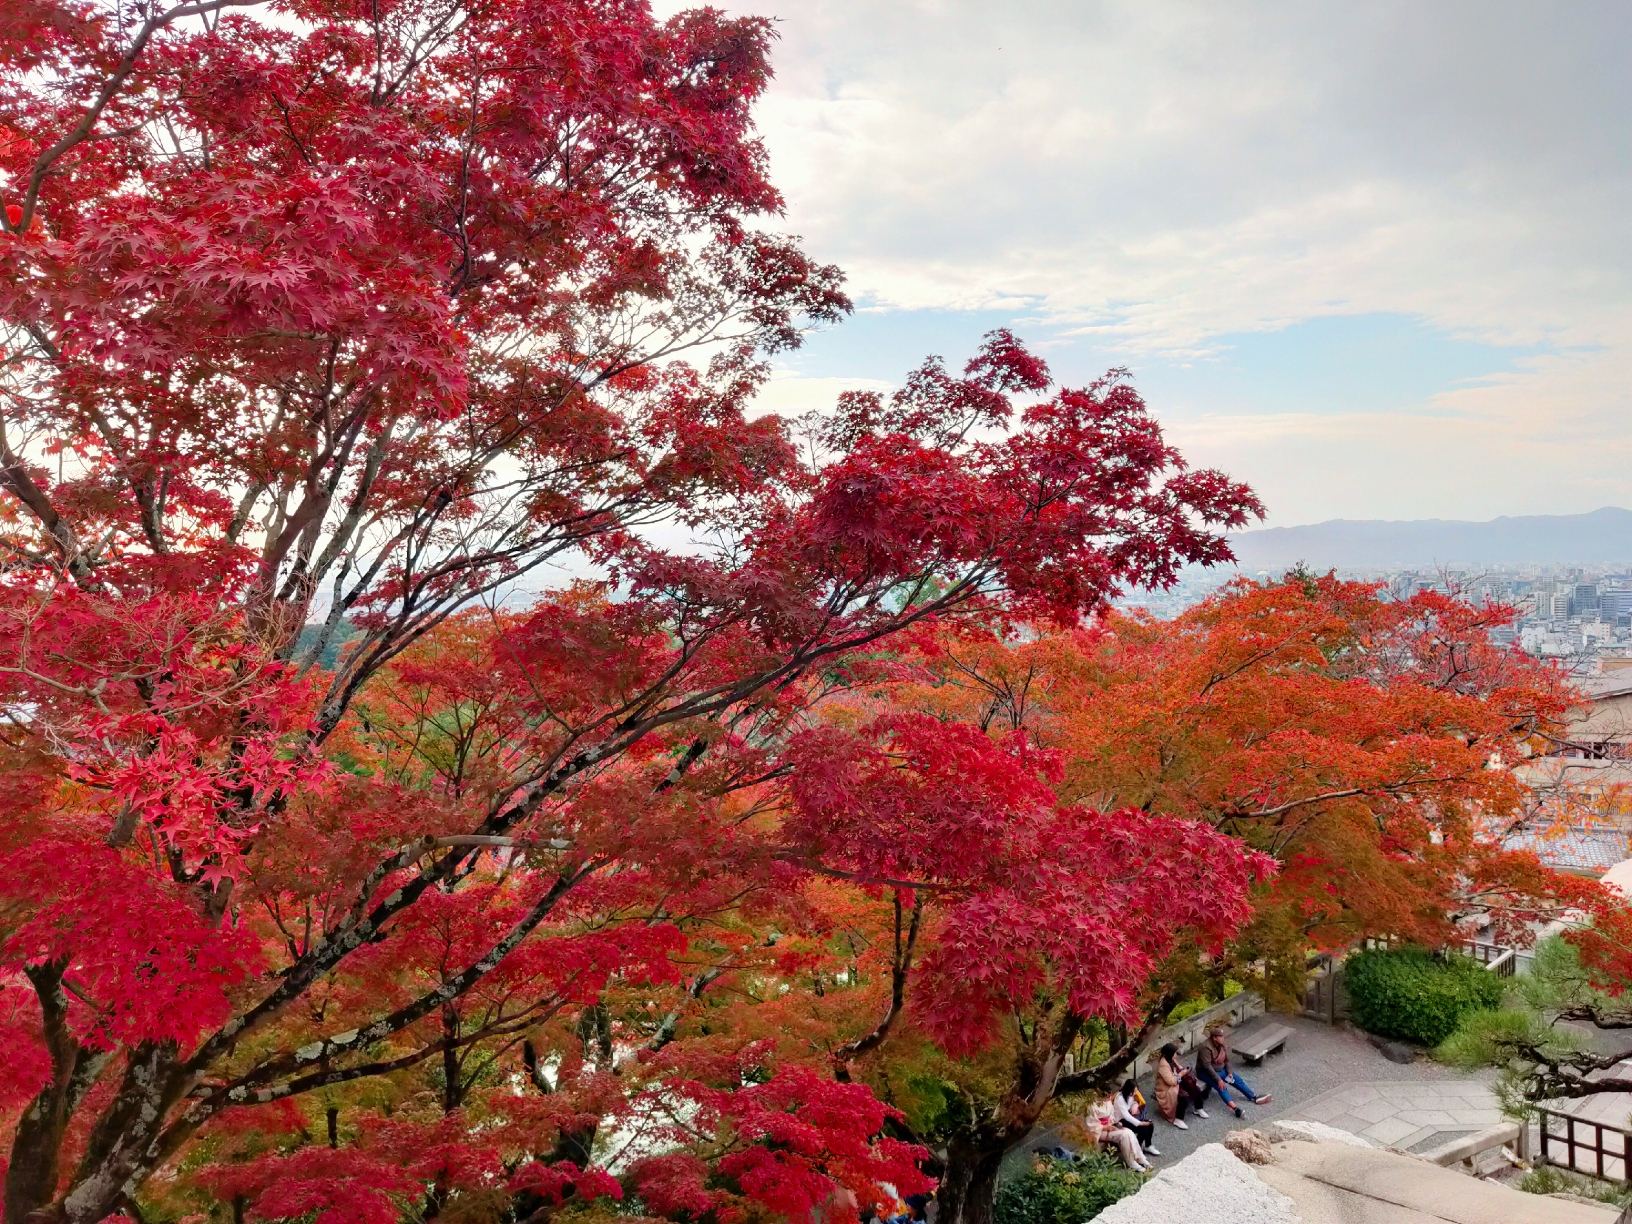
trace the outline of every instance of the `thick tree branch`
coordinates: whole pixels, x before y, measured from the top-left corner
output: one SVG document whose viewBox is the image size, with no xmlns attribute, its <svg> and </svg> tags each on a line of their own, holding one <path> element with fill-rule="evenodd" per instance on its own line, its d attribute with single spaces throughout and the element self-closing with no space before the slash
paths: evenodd
<svg viewBox="0 0 1632 1224">
<path fill-rule="evenodd" d="M 552 911 L 558 902 L 580 882 L 603 867 L 610 860 L 596 858 L 574 872 L 562 874 L 502 939 L 477 961 L 418 999 L 362 1028 L 349 1030 L 286 1052 L 260 1064 L 231 1084 L 207 1090 L 196 1097 L 198 1103 L 215 1108 L 218 1102 L 261 1102 L 276 1099 L 259 1086 L 306 1065 L 320 1065 L 361 1049 L 414 1024 L 448 1002 L 464 994 L 495 969 Z"/>
<path fill-rule="evenodd" d="M 647 1051 L 656 1052 L 669 1044 L 675 1036 L 684 1009 L 677 1007 L 666 1013 L 646 1047 Z M 728 963 L 708 968 L 697 975 L 686 991 L 687 998 L 694 1001 L 700 998 L 705 989 L 727 971 Z"/>
<path fill-rule="evenodd" d="M 894 952 L 891 975 L 891 993 L 884 1014 L 871 1031 L 835 1049 L 831 1057 L 841 1073 L 848 1062 L 878 1047 L 884 1041 L 903 1008 L 907 981 L 910 973 L 915 946 L 920 932 L 924 906 L 922 893 L 915 891 L 904 944 L 902 931 L 903 913 L 901 889 L 897 888 L 894 897 Z"/>
<path fill-rule="evenodd" d="M 1129 1035 L 1122 1045 L 1100 1064 L 1060 1077 L 1056 1085 L 1056 1095 L 1090 1092 L 1104 1093 L 1124 1079 L 1126 1070 L 1135 1062 L 1142 1046 L 1162 1027 L 1168 1014 L 1181 1000 L 1182 991 L 1170 990 L 1161 996 L 1148 1012 L 1139 1029 Z"/>
</svg>

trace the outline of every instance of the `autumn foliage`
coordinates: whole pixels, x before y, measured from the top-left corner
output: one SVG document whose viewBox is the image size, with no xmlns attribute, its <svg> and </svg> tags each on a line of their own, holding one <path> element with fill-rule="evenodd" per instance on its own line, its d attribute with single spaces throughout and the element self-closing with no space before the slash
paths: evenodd
<svg viewBox="0 0 1632 1224">
<path fill-rule="evenodd" d="M 1486 631 L 1512 615 L 1426 591 L 1405 602 L 1381 598 L 1367 585 L 1305 576 L 1294 581 L 1237 587 L 1164 624 L 1129 615 L 1108 620 L 1092 633 L 1047 637 L 1001 657 L 1002 668 L 968 687 L 993 712 L 1009 709 L 1014 668 L 1024 665 L 1032 691 L 1026 713 L 1069 758 L 1066 794 L 1131 804 L 1201 820 L 1278 856 L 1283 866 L 1259 915 L 1271 912 L 1316 948 L 1342 947 L 1361 934 L 1386 931 L 1433 946 L 1453 937 L 1459 919 L 1489 916 L 1503 935 L 1520 939 L 1528 923 L 1597 893 L 1538 869 L 1532 855 L 1498 850 L 1511 833 L 1533 825 L 1536 815 L 1519 772 L 1535 755 L 1549 750 L 1575 696 L 1565 676 L 1547 663 L 1493 646 Z M 952 668 L 980 667 L 983 661 L 960 644 L 947 656 Z"/>
<path fill-rule="evenodd" d="M 1194 608 L 1167 626 L 1125 617 L 1105 626 L 1103 644 L 1077 652 L 1059 678 L 1059 704 L 1071 712 L 1055 725 L 1074 762 L 1069 789 L 1201 820 L 1277 856 L 1284 864 L 1259 912 L 1297 935 L 1290 953 L 1300 956 L 1303 939 L 1319 949 L 1344 947 L 1362 934 L 1385 932 L 1434 947 L 1454 938 L 1457 920 L 1487 914 L 1510 939 L 1553 906 L 1528 890 L 1548 891 L 1530 856 L 1493 850 L 1526 818 L 1526 789 L 1514 773 L 1558 728 L 1574 696 L 1556 668 L 1491 645 L 1487 630 L 1511 615 L 1504 608 L 1481 609 L 1430 591 L 1402 601 L 1380 599 L 1372 587 L 1327 577 L 1241 588 Z"/>
<path fill-rule="evenodd" d="M 1626 914 L 1595 883 L 1546 870 L 1532 853 L 1503 850 L 1503 840 L 1538 817 L 1517 770 L 1555 742 L 1573 694 L 1556 668 L 1491 645 L 1489 631 L 1512 613 L 1430 593 L 1395 602 L 1370 585 L 1299 573 L 1269 583 L 1238 581 L 1170 621 L 1114 612 L 1087 625 L 993 632 L 964 622 L 902 641 L 902 670 L 872 694 L 899 721 L 903 709 L 941 721 L 934 742 L 974 762 L 979 753 L 963 738 L 977 734 L 995 744 L 1023 741 L 1029 754 L 1052 763 L 1049 784 L 1063 811 L 1102 811 L 1078 846 L 1105 832 L 1126 848 L 1093 847 L 1094 866 L 1067 880 L 1027 878 L 1006 916 L 962 926 L 942 899 L 934 939 L 963 948 L 1035 914 L 1043 931 L 1071 935 L 1027 946 L 1038 976 L 1005 1002 L 1003 1021 L 967 1045 L 940 1027 L 939 1009 L 980 1004 L 982 976 L 965 968 L 938 980 L 939 944 L 919 942 L 900 1021 L 881 1050 L 855 1069 L 904 1106 L 914 1131 L 946 1149 L 940 1203 L 958 1219 L 984 1219 L 1002 1156 L 1085 1093 L 1113 1091 L 1173 1004 L 1236 978 L 1286 1007 L 1301 1004 L 1308 955 L 1378 935 L 1437 947 L 1463 939 L 1472 920 L 1492 921 L 1500 936 L 1525 943 L 1540 923 L 1566 917 L 1583 943 L 1610 958 Z M 1102 901 L 1099 920 L 1137 935 L 1158 915 L 1179 917 L 1181 937 L 1151 956 L 1124 944 L 1113 955 L 1140 965 L 1132 987 L 1115 1000 L 1073 993 L 1071 953 L 1086 950 L 1083 920 Z M 1141 864 L 1159 880 L 1154 892 L 1121 896 L 1111 884 Z M 1163 837 L 1164 828 L 1183 829 L 1194 859 Z M 1048 849 L 1048 862 L 1073 864 L 1069 846 Z M 1250 886 L 1250 918 L 1235 909 L 1243 884 Z M 872 713 L 866 698 L 848 697 L 859 718 Z M 1102 964 L 1091 975 L 1108 982 L 1115 972 Z M 865 777 L 845 789 L 865 795 Z M 957 793 L 978 793 L 973 776 Z"/>
<path fill-rule="evenodd" d="M 1137 1041 L 1066 1073 L 1086 1033 L 1144 1032 L 1198 976 L 1261 960 L 1281 974 L 1304 950 L 1380 929 L 1435 938 L 1481 906 L 1517 920 L 1594 896 L 1491 844 L 1517 793 L 1504 764 L 1566 701 L 1553 676 L 1489 648 L 1476 615 L 1454 601 L 1393 606 L 1331 579 L 1238 588 L 1170 625 L 1105 612 L 1114 594 L 1229 557 L 1222 534 L 1260 511 L 1246 487 L 1183 464 L 1124 374 L 1067 389 L 1009 332 L 994 332 L 961 368 L 930 358 L 890 396 L 854 393 L 801 427 L 752 409 L 769 357 L 848 311 L 840 276 L 773 229 L 779 203 L 750 114 L 769 76 L 770 25 L 699 9 L 660 21 L 635 0 L 243 4 L 214 0 L 171 8 L 0 0 L 0 320 L 0 1037 L 7 1051 L 5 1224 L 115 1218 L 533 1221 L 617 1212 L 728 1224 L 836 1212 L 881 1193 L 938 1192 L 947 1224 L 981 1219 L 998 1159 L 1065 1094 L 1120 1076 Z M 985 1086 L 941 1112 L 967 1071 Z"/>
<path fill-rule="evenodd" d="M 775 993 L 787 974 L 832 973 L 843 915 L 923 914 L 923 931 L 981 931 L 966 954 L 942 939 L 928 964 L 942 978 L 985 965 L 980 1007 L 935 1022 L 954 1047 L 988 1041 L 1002 1009 L 1053 973 L 1082 1007 L 1122 1009 L 1191 918 L 1216 942 L 1244 915 L 1249 858 L 1236 854 L 1228 905 L 1132 935 L 1107 927 L 1084 872 L 1127 863 L 1127 897 L 1150 896 L 1223 842 L 1183 822 L 1097 814 L 1057 798 L 1058 761 L 1019 736 L 942 751 L 922 718 L 828 722 L 823 702 L 899 672 L 888 644 L 904 630 L 957 623 L 1078 622 L 1121 587 L 1227 556 L 1221 533 L 1258 510 L 1249 490 L 1183 465 L 1124 378 L 1057 390 L 1041 362 L 1000 331 L 960 370 L 931 359 L 891 397 L 847 396 L 800 447 L 788 422 L 749 411 L 768 356 L 849 309 L 837 274 L 764 225 L 780 208 L 750 116 L 768 77 L 769 24 L 699 9 L 659 22 L 642 3 L 548 0 L 184 5 L 169 9 L 13 0 L 0 8 L 0 315 L 6 328 L 0 460 L 5 788 L 0 854 L 0 1018 L 10 1051 L 5 1220 L 96 1221 L 124 1211 L 276 1217 L 536 1219 L 633 1194 L 653 1213 L 746 1220 L 928 1183 L 898 1115 L 837 1063 L 758 1031 L 694 1023 L 710 992 Z M 846 1040 L 866 1042 L 877 1000 L 854 989 Z M 1175 859 L 1129 861 L 1147 826 Z M 1033 914 L 1021 884 L 1053 898 Z"/>
</svg>

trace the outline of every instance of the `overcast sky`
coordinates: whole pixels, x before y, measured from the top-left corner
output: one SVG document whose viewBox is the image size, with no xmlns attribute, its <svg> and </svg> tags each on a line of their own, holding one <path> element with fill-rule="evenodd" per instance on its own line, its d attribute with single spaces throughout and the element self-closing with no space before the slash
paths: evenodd
<svg viewBox="0 0 1632 1224">
<path fill-rule="evenodd" d="M 1632 505 L 1632 70 L 1632 5 L 1625 3 L 1219 3 L 882 0 L 727 0 L 726 8 L 778 18 L 777 78 L 759 116 L 794 233 L 848 271 L 859 314 L 784 363 L 770 400 L 791 411 L 827 402 L 838 387 L 895 380 L 930 351 L 961 363 L 988 328 L 1007 323 L 1042 349 L 1064 381 L 1080 384 L 1112 365 L 1129 365 L 1147 399 L 1194 463 L 1221 466 L 1259 488 L 1275 525 L 1335 518 L 1487 517 Z"/>
</svg>

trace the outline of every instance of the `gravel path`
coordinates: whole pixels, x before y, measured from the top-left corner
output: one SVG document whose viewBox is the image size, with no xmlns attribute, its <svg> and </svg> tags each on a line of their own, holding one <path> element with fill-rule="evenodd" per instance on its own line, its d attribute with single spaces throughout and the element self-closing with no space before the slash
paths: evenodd
<svg viewBox="0 0 1632 1224">
<path fill-rule="evenodd" d="M 1209 1143 L 1217 1143 L 1230 1130 L 1297 1114 L 1301 1105 L 1333 1089 L 1364 1081 L 1420 1081 L 1427 1085 L 1436 1080 L 1491 1082 L 1494 1072 L 1471 1074 L 1422 1059 L 1407 1065 L 1393 1064 L 1373 1048 L 1362 1034 L 1304 1018 L 1275 1015 L 1268 1019 L 1293 1029 L 1283 1052 L 1271 1055 L 1261 1067 L 1237 1066 L 1236 1071 L 1259 1093 L 1273 1094 L 1272 1104 L 1262 1107 L 1244 1104 L 1245 1117 L 1239 1121 L 1212 1096 L 1207 1104 L 1209 1119 L 1189 1118 L 1189 1130 L 1180 1130 L 1158 1119 L 1154 1141 L 1162 1156 L 1152 1158 L 1159 1169 Z M 1005 1162 L 1005 1173 L 1019 1166 L 1026 1151 L 1065 1145 L 1057 1127 L 1039 1131 Z M 1148 1072 L 1139 1078 L 1147 1100 L 1153 1096 L 1152 1077 Z M 1424 1100 L 1431 1098 L 1431 1089 L 1424 1087 Z"/>
</svg>

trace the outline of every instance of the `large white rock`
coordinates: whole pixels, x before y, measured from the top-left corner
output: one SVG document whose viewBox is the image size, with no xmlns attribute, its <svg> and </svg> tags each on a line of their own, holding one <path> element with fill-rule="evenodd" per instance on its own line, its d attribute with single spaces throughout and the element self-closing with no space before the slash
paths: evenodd
<svg viewBox="0 0 1632 1224">
<path fill-rule="evenodd" d="M 1263 1128 L 1264 1132 L 1272 1142 L 1283 1142 L 1291 1140 L 1299 1140 L 1315 1142 L 1330 1141 L 1345 1143 L 1353 1146 L 1368 1147 L 1374 1146 L 1361 1136 L 1317 1122 L 1293 1120 L 1273 1121 Z"/>
<path fill-rule="evenodd" d="M 1153 1177 L 1139 1192 L 1110 1206 L 1094 1218 L 1097 1224 L 1299 1224 L 1299 1216 L 1291 1199 L 1261 1182 L 1251 1167 L 1236 1158 L 1220 1143 L 1207 1144 Z"/>
</svg>

